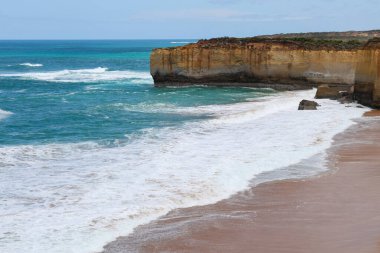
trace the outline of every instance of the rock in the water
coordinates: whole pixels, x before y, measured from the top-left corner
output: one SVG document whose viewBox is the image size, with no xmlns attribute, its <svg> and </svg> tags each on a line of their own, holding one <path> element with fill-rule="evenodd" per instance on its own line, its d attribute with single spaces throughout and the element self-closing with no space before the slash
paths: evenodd
<svg viewBox="0 0 380 253">
<path fill-rule="evenodd" d="M 353 93 L 347 92 L 341 92 L 340 94 L 340 98 L 338 98 L 338 101 L 343 104 L 352 103 L 354 101 L 353 98 Z"/>
<path fill-rule="evenodd" d="M 317 110 L 317 106 L 320 106 L 317 102 L 313 101 L 306 100 L 302 100 L 299 105 L 298 110 Z"/>
<path fill-rule="evenodd" d="M 353 101 L 353 91 L 354 93 L 353 87 L 343 87 L 335 86 L 337 87 L 332 87 L 328 85 L 320 85 L 317 90 L 317 92 L 315 98 L 320 99 L 335 99 L 342 103 L 352 103 Z"/>
<path fill-rule="evenodd" d="M 343 90 L 339 87 L 331 87 L 328 85 L 320 85 L 317 90 L 317 92 L 315 98 L 318 99 L 336 99 L 340 98 L 340 91 Z"/>
</svg>

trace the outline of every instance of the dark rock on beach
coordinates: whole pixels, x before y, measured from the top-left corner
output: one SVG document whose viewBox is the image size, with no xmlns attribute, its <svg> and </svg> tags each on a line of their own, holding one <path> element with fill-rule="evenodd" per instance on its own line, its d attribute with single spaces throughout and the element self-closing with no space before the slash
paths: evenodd
<svg viewBox="0 0 380 253">
<path fill-rule="evenodd" d="M 320 106 L 317 102 L 308 100 L 302 100 L 299 105 L 298 110 L 317 110 L 317 107 Z"/>
</svg>

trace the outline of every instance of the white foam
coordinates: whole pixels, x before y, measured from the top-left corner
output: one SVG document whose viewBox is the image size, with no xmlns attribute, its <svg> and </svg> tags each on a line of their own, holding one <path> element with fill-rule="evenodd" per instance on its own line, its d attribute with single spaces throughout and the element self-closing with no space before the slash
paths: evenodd
<svg viewBox="0 0 380 253">
<path fill-rule="evenodd" d="M 33 67 L 42 67 L 43 65 L 44 64 L 40 64 L 26 63 L 20 63 L 22 64 L 18 64 L 22 66 Z"/>
<path fill-rule="evenodd" d="M 4 119 L 14 113 L 7 111 L 5 111 L 0 109 L 0 120 Z"/>
<path fill-rule="evenodd" d="M 141 82 L 147 82 L 152 83 L 152 78 L 149 72 L 142 72 L 125 70 L 121 71 L 110 71 L 106 68 L 99 67 L 92 69 L 66 70 L 55 71 L 49 72 L 40 72 L 20 73 L 16 73 L 0 74 L 0 77 L 16 77 L 26 79 L 30 79 L 53 82 L 89 82 L 108 81 L 117 80 L 132 79 L 132 81 Z"/>
<path fill-rule="evenodd" d="M 181 41 L 174 41 L 169 43 L 174 44 L 188 44 L 193 42 Z"/>
<path fill-rule="evenodd" d="M 93 143 L 11 146 L 0 147 L 0 217 L 0 252 L 18 252 L 95 252 L 100 251 L 103 245 L 121 235 L 127 235 L 138 225 L 148 222 L 176 208 L 214 203 L 248 187 L 250 180 L 260 173 L 277 169 L 293 164 L 322 152 L 329 147 L 333 136 L 353 124 L 352 119 L 361 116 L 366 109 L 345 106 L 329 100 L 318 100 L 322 106 L 316 111 L 297 111 L 299 100 L 313 97 L 316 91 L 283 92 L 272 98 L 255 102 L 221 106 L 195 107 L 193 111 L 208 112 L 214 115 L 213 119 L 190 123 L 182 126 L 162 129 L 147 129 L 143 135 L 119 147 L 106 147 Z"/>
</svg>

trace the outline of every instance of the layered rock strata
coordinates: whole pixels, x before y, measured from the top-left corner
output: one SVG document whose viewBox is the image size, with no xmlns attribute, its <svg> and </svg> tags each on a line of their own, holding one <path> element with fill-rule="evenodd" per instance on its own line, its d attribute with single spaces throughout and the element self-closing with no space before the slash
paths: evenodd
<svg viewBox="0 0 380 253">
<path fill-rule="evenodd" d="M 266 87 L 282 90 L 290 90 L 311 88 L 322 84 L 326 84 L 341 87 L 346 90 L 355 85 L 355 98 L 363 104 L 376 107 L 380 107 L 380 40 L 375 38 L 367 42 L 300 38 L 275 38 L 250 38 L 244 39 L 222 38 L 220 39 L 202 40 L 196 43 L 180 47 L 156 49 L 151 53 L 151 72 L 156 86 L 180 86 L 195 85 L 228 86 Z"/>
</svg>

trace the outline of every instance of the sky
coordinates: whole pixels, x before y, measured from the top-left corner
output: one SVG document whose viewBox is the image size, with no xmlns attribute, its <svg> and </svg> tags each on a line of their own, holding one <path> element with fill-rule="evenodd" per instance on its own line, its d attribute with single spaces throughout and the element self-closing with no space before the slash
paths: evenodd
<svg viewBox="0 0 380 253">
<path fill-rule="evenodd" d="M 0 39 L 197 39 L 226 36 L 235 37 L 243 37 L 277 33 L 300 32 L 338 31 L 380 29 L 380 0 L 229 0 L 63 0 L 0 0 Z"/>
</svg>

